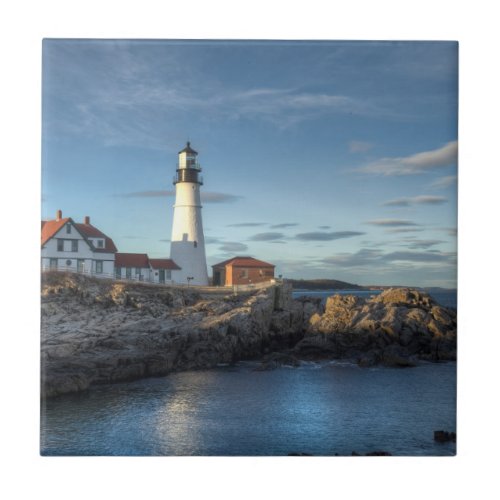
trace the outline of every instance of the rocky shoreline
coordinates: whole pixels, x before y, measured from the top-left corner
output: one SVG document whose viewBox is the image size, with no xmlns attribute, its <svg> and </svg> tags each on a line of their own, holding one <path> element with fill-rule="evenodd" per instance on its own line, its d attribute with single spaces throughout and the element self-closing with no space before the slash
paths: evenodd
<svg viewBox="0 0 500 500">
<path fill-rule="evenodd" d="M 406 289 L 391 289 L 372 299 L 365 300 L 351 296 L 332 296 L 323 307 L 319 298 L 303 298 L 293 301 L 290 284 L 282 283 L 244 295 L 201 294 L 194 288 L 175 288 L 94 279 L 79 275 L 52 272 L 42 275 L 41 322 L 41 396 L 48 397 L 85 390 L 96 384 L 133 380 L 144 377 L 165 375 L 174 371 L 211 368 L 222 363 L 232 363 L 246 359 L 260 359 L 262 369 L 271 369 L 284 365 L 297 366 L 302 360 L 325 359 L 351 359 L 363 367 L 380 363 L 389 366 L 414 366 L 419 360 L 438 361 L 456 359 L 456 313 L 440 306 L 425 293 Z"/>
</svg>

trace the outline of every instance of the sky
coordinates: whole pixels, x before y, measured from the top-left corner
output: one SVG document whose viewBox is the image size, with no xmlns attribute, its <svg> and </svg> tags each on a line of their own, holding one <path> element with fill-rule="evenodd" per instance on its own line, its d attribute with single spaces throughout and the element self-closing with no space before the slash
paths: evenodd
<svg viewBox="0 0 500 500">
<path fill-rule="evenodd" d="M 168 257 L 175 190 L 172 182 L 179 152 L 189 139 L 203 169 L 202 203 L 207 262 L 209 266 L 236 255 L 250 255 L 276 265 L 276 273 L 289 278 L 331 278 L 358 284 L 456 287 L 457 233 L 457 115 L 458 44 L 451 42 L 259 42 L 45 39 L 43 44 L 42 107 L 42 217 L 51 220 L 58 209 L 78 222 L 89 215 L 93 224 L 113 239 L 120 252 L 148 253 L 150 257 Z"/>
</svg>

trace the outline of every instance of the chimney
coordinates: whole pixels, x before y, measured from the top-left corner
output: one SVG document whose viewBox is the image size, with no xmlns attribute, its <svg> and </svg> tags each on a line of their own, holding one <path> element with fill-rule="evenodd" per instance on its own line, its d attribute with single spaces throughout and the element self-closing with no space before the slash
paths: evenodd
<svg viewBox="0 0 500 500">
<path fill-rule="evenodd" d="M 58 221 L 62 219 L 62 212 L 61 210 L 57 210 L 56 215 L 56 221 Z"/>
<path fill-rule="evenodd" d="M 85 216 L 84 219 L 84 224 L 86 225 L 90 225 L 90 218 L 89 216 Z"/>
</svg>

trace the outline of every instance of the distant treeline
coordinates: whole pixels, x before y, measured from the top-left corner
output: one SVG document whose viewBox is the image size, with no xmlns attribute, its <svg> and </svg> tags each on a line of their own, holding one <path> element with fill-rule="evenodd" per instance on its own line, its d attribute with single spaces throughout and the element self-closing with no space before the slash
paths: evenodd
<svg viewBox="0 0 500 500">
<path fill-rule="evenodd" d="M 365 290 L 366 288 L 362 286 L 358 285 L 337 280 L 329 279 L 300 280 L 291 279 L 287 279 L 287 282 L 291 283 L 294 289 L 324 290 L 336 289 L 357 290 Z"/>
</svg>

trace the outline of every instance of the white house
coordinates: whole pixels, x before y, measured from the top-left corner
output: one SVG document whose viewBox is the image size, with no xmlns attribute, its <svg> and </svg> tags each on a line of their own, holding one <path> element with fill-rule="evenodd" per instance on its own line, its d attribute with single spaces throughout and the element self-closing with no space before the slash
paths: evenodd
<svg viewBox="0 0 500 500">
<path fill-rule="evenodd" d="M 106 235 L 90 224 L 90 218 L 86 216 L 83 223 L 76 223 L 70 217 L 62 218 L 62 211 L 58 209 L 55 220 L 41 221 L 41 264 L 42 270 L 55 269 L 81 272 L 104 277 L 112 277 L 114 274 L 115 256 L 117 249 L 111 238 Z"/>
<path fill-rule="evenodd" d="M 123 279 L 143 281 L 151 281 L 151 269 L 148 256 L 147 254 L 125 253 L 115 253 L 115 279 Z"/>
<path fill-rule="evenodd" d="M 149 259 L 148 255 L 144 253 L 119 253 L 112 239 L 90 224 L 90 218 L 86 216 L 83 223 L 76 223 L 69 217 L 63 219 L 61 210 L 58 209 L 55 220 L 41 221 L 41 264 L 42 270 L 55 270 L 79 272 L 101 277 L 142 281 L 157 283 L 171 283 L 180 282 L 179 275 L 181 268 L 172 260 L 168 258 Z"/>
<path fill-rule="evenodd" d="M 181 268 L 172 260 L 167 258 L 161 259 L 149 259 L 150 264 L 152 271 L 152 281 L 156 283 L 176 282 L 180 282 L 178 275 Z"/>
</svg>

